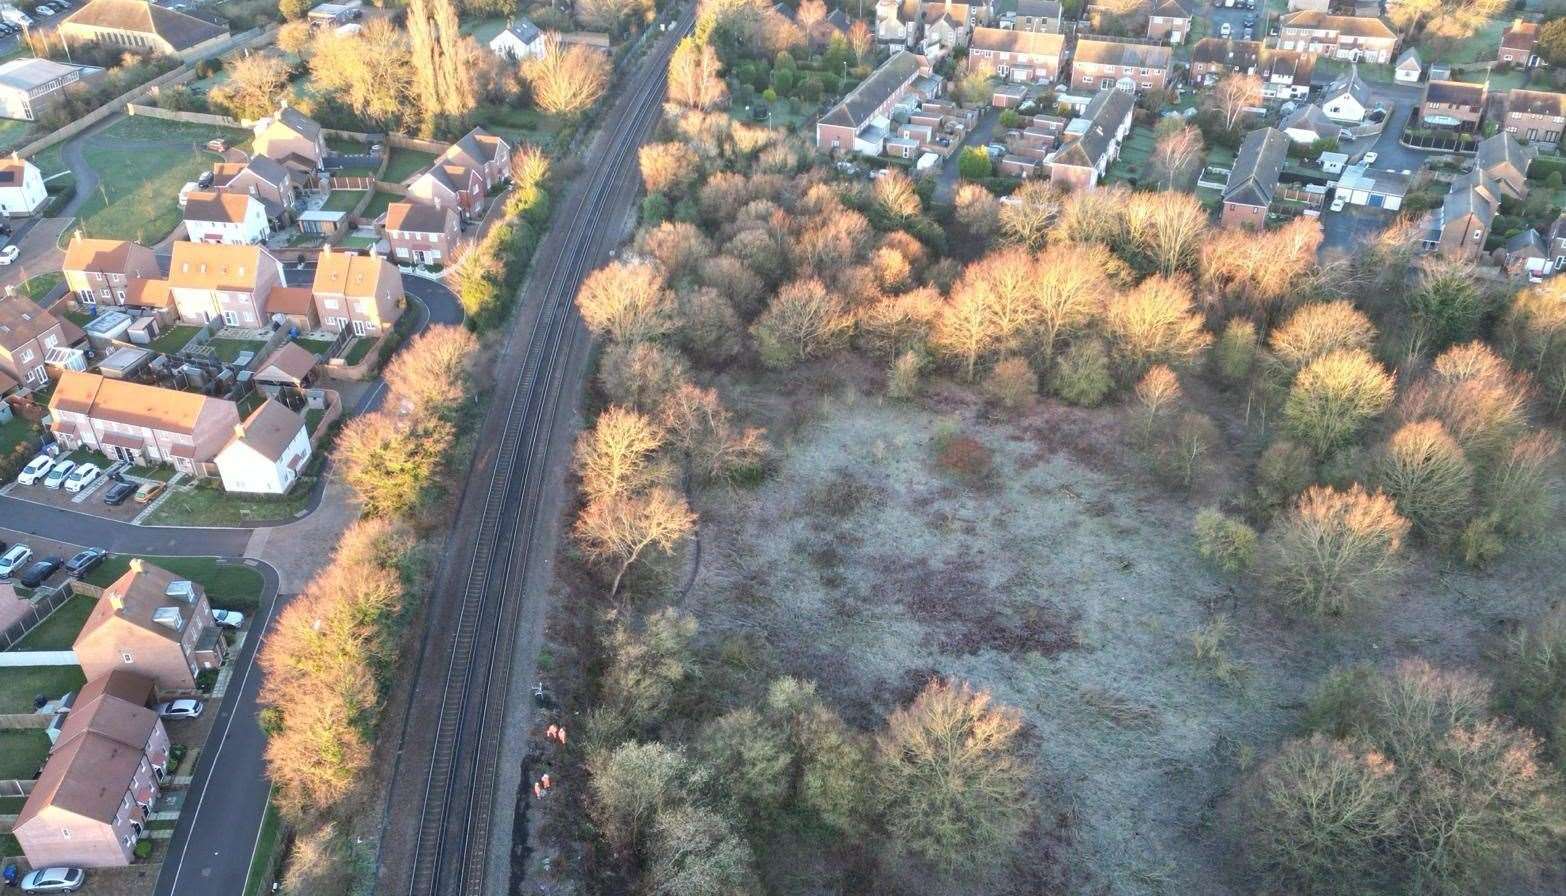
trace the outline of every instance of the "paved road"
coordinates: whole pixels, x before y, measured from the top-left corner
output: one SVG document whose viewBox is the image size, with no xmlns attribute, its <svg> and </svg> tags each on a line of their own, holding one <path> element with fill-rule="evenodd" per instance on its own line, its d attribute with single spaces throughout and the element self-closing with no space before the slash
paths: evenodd
<svg viewBox="0 0 1566 896">
<path fill-rule="evenodd" d="M 999 119 L 999 110 L 987 107 L 982 111 L 980 119 L 964 141 L 943 163 L 938 176 L 936 194 L 937 202 L 949 202 L 955 193 L 960 173 L 960 158 L 964 147 L 985 147 L 990 141 Z"/>
</svg>

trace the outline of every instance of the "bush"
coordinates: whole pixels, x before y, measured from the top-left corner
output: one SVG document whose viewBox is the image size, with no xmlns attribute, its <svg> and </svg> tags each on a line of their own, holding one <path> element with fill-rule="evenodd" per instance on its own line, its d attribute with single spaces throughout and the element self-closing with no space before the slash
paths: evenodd
<svg viewBox="0 0 1566 896">
<path fill-rule="evenodd" d="M 153 842 L 149 839 L 143 839 L 138 841 L 133 849 L 133 853 L 136 859 L 145 861 L 151 857 L 153 850 Z"/>
<path fill-rule="evenodd" d="M 1395 432 L 1382 451 L 1378 466 L 1378 478 L 1382 487 L 1396 502 L 1399 512 L 1423 530 L 1434 533 L 1445 530 L 1468 512 L 1473 485 L 1473 471 L 1461 449 L 1438 420 L 1422 420 L 1405 425 Z"/>
<path fill-rule="evenodd" d="M 1095 339 L 1086 339 L 1074 343 L 1060 358 L 1051 379 L 1052 390 L 1064 401 L 1083 407 L 1095 407 L 1103 401 L 1113 386 L 1108 352 L 1104 343 Z"/>
<path fill-rule="evenodd" d="M 959 172 L 962 178 L 973 180 L 981 180 L 989 177 L 993 170 L 993 165 L 987 150 L 982 147 L 969 147 L 962 150 L 959 159 Z"/>
<path fill-rule="evenodd" d="M 1319 614 L 1338 615 L 1366 600 L 1374 587 L 1393 573 L 1410 524 L 1398 514 L 1392 500 L 1381 493 L 1369 494 L 1357 485 L 1345 492 L 1322 486 L 1309 487 L 1270 535 L 1268 570 L 1270 582 L 1288 604 Z"/>
<path fill-rule="evenodd" d="M 1256 473 L 1256 487 L 1257 497 L 1262 507 L 1269 512 L 1290 502 L 1315 480 L 1315 461 L 1310 451 L 1302 445 L 1286 439 L 1279 439 L 1268 446 L 1258 461 Z"/>
<path fill-rule="evenodd" d="M 1507 639 L 1495 658 L 1498 671 L 1498 705 L 1513 718 L 1537 732 L 1544 738 L 1549 754 L 1557 765 L 1566 765 L 1566 606 L 1557 606 L 1536 623 L 1520 628 Z"/>
<path fill-rule="evenodd" d="M 984 390 L 990 399 L 1006 409 L 1016 411 L 1027 407 L 1038 393 L 1038 378 L 1027 361 L 1019 357 L 1007 357 L 998 362 L 985 380 Z"/>
<path fill-rule="evenodd" d="M 921 384 L 921 375 L 924 363 L 923 355 L 912 349 L 905 351 L 892 362 L 887 379 L 887 396 L 896 400 L 910 400 L 918 394 Z"/>
<path fill-rule="evenodd" d="M 993 471 L 993 458 L 990 449 L 973 437 L 958 433 L 942 432 L 935 437 L 936 462 L 941 469 L 968 481 L 975 482 L 987 479 Z"/>
<path fill-rule="evenodd" d="M 1216 508 L 1210 507 L 1197 512 L 1193 526 L 1199 555 L 1224 573 L 1231 575 L 1238 575 L 1249 571 L 1255 560 L 1258 538 L 1256 531 L 1241 520 L 1228 516 Z"/>
<path fill-rule="evenodd" d="M 1258 348 L 1258 336 L 1256 326 L 1251 321 L 1241 318 L 1234 318 L 1227 323 L 1214 349 L 1213 360 L 1218 375 L 1227 383 L 1236 384 L 1247 381 L 1255 364 Z"/>
</svg>

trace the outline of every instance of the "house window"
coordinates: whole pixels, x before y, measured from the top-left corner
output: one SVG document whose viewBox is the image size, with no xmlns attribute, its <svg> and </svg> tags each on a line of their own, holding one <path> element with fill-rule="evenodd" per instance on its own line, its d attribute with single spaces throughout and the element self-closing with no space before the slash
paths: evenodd
<svg viewBox="0 0 1566 896">
<path fill-rule="evenodd" d="M 20 354 L 20 359 L 22 363 L 27 363 L 32 361 L 34 357 L 34 353 L 32 349 L 24 349 Z"/>
</svg>

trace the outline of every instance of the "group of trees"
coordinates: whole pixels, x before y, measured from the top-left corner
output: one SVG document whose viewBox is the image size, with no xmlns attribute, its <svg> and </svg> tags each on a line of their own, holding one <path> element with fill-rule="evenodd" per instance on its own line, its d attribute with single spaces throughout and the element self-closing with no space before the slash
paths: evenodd
<svg viewBox="0 0 1566 896">
<path fill-rule="evenodd" d="M 452 274 L 451 281 L 465 313 L 467 327 L 475 332 L 483 332 L 501 323 L 508 317 L 550 213 L 550 196 L 547 188 L 550 166 L 548 158 L 536 147 L 523 145 L 514 148 L 511 159 L 512 186 L 500 215 L 490 226 L 482 239 L 468 246 Z"/>
</svg>

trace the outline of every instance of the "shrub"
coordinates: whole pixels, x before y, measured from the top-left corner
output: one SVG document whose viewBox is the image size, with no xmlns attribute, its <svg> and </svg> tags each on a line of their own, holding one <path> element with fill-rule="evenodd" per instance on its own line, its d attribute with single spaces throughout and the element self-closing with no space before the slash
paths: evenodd
<svg viewBox="0 0 1566 896">
<path fill-rule="evenodd" d="M 891 364 L 887 381 L 887 393 L 889 397 L 898 400 L 910 400 L 919 393 L 921 382 L 921 375 L 924 363 L 923 355 L 910 348 L 897 357 Z"/>
<path fill-rule="evenodd" d="M 1422 420 L 1405 425 L 1395 432 L 1383 449 L 1378 466 L 1378 479 L 1383 489 L 1394 499 L 1401 514 L 1425 531 L 1438 532 L 1450 526 L 1468 511 L 1473 485 L 1473 472 L 1461 449 L 1438 420 Z"/>
<path fill-rule="evenodd" d="M 1038 393 L 1038 379 L 1028 362 L 1022 358 L 1013 356 L 1004 358 L 998 362 L 984 382 L 984 391 L 991 400 L 1009 410 L 1020 410 L 1028 406 Z"/>
<path fill-rule="evenodd" d="M 1102 402 L 1113 386 L 1108 352 L 1103 342 L 1094 339 L 1076 341 L 1060 358 L 1051 379 L 1052 390 L 1064 401 L 1083 407 L 1094 407 Z"/>
<path fill-rule="evenodd" d="M 1514 718 L 1543 736 L 1550 755 L 1558 765 L 1566 765 L 1566 606 L 1557 606 L 1538 621 L 1520 628 L 1507 638 L 1495 657 L 1498 682 L 1498 706 Z"/>
<path fill-rule="evenodd" d="M 1264 508 L 1270 511 L 1289 503 L 1301 492 L 1313 482 L 1315 477 L 1315 461 L 1309 449 L 1298 443 L 1283 438 L 1270 444 L 1258 460 L 1256 475 L 1256 490 L 1258 499 Z"/>
<path fill-rule="evenodd" d="M 1286 603 L 1318 614 L 1338 615 L 1368 597 L 1372 588 L 1393 573 L 1410 524 L 1398 514 L 1392 500 L 1383 494 L 1366 492 L 1357 485 L 1345 492 L 1322 486 L 1309 487 L 1270 535 L 1268 571 L 1270 581 Z"/>
<path fill-rule="evenodd" d="M 1239 519 L 1226 515 L 1216 508 L 1210 507 L 1197 512 L 1193 526 L 1199 555 L 1227 575 L 1238 575 L 1247 572 L 1253 565 L 1257 551 L 1258 537 L 1255 530 Z"/>
<path fill-rule="evenodd" d="M 136 859 L 145 861 L 150 858 L 154 848 L 151 840 L 147 839 L 143 839 L 138 841 L 133 849 L 133 852 Z"/>
<path fill-rule="evenodd" d="M 958 433 L 939 433 L 935 439 L 936 462 L 941 469 L 968 481 L 975 482 L 987 479 L 993 470 L 993 456 L 989 448 L 971 436 Z"/>
<path fill-rule="evenodd" d="M 969 147 L 962 150 L 959 159 L 959 173 L 963 178 L 971 180 L 981 180 L 990 176 L 994 167 L 988 153 L 983 147 Z"/>
<path fill-rule="evenodd" d="M 1353 440 L 1366 423 L 1386 410 L 1392 401 L 1394 389 L 1393 381 L 1381 365 L 1362 349 L 1338 349 L 1311 361 L 1297 375 L 1286 399 L 1283 411 L 1285 429 L 1321 456 Z"/>
<path fill-rule="evenodd" d="M 1254 323 L 1243 318 L 1235 318 L 1228 321 L 1214 349 L 1213 361 L 1218 375 L 1231 385 L 1248 381 L 1255 364 L 1258 350 L 1258 335 Z"/>
</svg>

